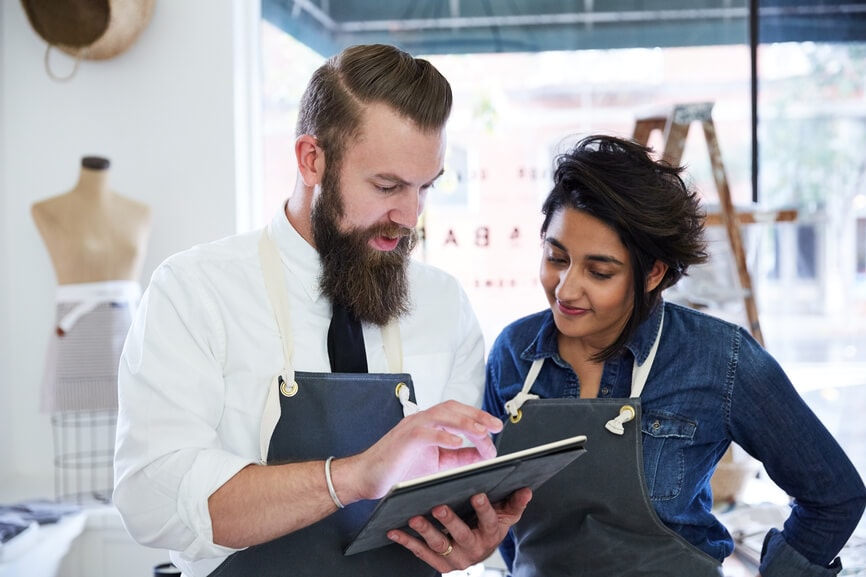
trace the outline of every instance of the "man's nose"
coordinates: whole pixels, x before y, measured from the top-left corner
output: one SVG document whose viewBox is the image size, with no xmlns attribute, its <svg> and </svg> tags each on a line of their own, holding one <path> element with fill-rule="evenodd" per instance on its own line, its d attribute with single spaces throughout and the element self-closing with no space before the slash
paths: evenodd
<svg viewBox="0 0 866 577">
<path fill-rule="evenodd" d="M 418 219 L 423 208 L 423 192 L 419 190 L 408 190 L 397 199 L 397 203 L 390 212 L 390 217 L 391 221 L 408 229 L 413 229 L 417 225 Z"/>
</svg>

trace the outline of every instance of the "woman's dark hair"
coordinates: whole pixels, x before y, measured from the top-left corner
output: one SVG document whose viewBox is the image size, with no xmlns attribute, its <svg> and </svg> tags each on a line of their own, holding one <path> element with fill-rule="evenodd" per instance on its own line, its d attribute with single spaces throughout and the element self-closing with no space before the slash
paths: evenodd
<svg viewBox="0 0 866 577">
<path fill-rule="evenodd" d="M 689 187 L 681 177 L 685 167 L 675 167 L 653 158 L 651 149 L 631 141 L 604 135 L 592 135 L 582 139 L 570 150 L 556 158 L 553 188 L 543 204 L 542 212 L 545 216 L 541 229 L 541 237 L 545 237 L 553 215 L 566 208 L 578 210 L 599 220 L 614 230 L 629 253 L 634 277 L 634 307 L 628 322 L 617 340 L 593 358 L 597 361 L 604 361 L 618 354 L 629 340 L 638 326 L 646 319 L 661 300 L 662 291 L 676 284 L 692 265 L 704 263 L 708 258 L 704 236 L 704 212 L 697 192 Z M 657 259 L 666 264 L 668 269 L 659 285 L 650 292 L 646 292 L 646 277 Z"/>
</svg>

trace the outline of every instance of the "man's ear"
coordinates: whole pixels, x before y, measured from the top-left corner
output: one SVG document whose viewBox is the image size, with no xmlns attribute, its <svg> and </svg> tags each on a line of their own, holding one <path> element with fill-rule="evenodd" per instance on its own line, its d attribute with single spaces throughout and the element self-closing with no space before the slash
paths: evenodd
<svg viewBox="0 0 866 577">
<path fill-rule="evenodd" d="M 309 135 L 300 135 L 295 142 L 295 151 L 299 172 L 306 187 L 313 187 L 321 183 L 322 177 L 324 173 L 325 162 L 324 151 L 318 145 L 317 139 L 313 136 Z"/>
<path fill-rule="evenodd" d="M 668 269 L 668 265 L 657 259 L 653 265 L 647 276 L 646 283 L 646 292 L 651 292 L 658 286 L 663 279 Z"/>
</svg>

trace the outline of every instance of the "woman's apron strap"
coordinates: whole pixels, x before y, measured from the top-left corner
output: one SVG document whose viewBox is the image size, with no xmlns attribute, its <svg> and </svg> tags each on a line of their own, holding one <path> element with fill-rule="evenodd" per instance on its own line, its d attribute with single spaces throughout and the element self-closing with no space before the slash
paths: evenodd
<svg viewBox="0 0 866 577">
<path fill-rule="evenodd" d="M 655 339 L 645 361 L 641 364 L 635 359 L 633 369 L 631 391 L 630 398 L 639 398 L 645 385 L 658 349 L 664 321 L 664 306 L 662 302 L 661 317 Z M 512 421 L 520 420 L 521 408 L 527 400 L 538 399 L 538 395 L 529 393 L 544 363 L 545 358 L 539 358 L 532 363 L 523 384 L 521 391 L 510 400 L 506 402 L 504 406 Z M 621 434 L 622 424 L 634 418 L 634 411 L 624 410 L 616 419 L 612 419 L 608 424 L 608 430 L 617 434 Z"/>
</svg>

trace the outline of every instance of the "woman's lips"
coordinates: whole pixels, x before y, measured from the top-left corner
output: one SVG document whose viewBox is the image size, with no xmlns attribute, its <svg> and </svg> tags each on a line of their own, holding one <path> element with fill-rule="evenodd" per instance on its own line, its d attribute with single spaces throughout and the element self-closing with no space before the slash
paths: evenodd
<svg viewBox="0 0 866 577">
<path fill-rule="evenodd" d="M 586 313 L 587 309 L 568 306 L 557 299 L 556 304 L 558 309 L 562 314 L 570 316 L 579 316 Z"/>
</svg>

